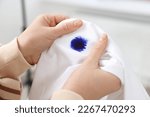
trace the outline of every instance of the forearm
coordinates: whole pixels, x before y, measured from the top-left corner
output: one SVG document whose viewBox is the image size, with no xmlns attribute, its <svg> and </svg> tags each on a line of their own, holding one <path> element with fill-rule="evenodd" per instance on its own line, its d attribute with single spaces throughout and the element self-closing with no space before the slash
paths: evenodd
<svg viewBox="0 0 150 117">
<path fill-rule="evenodd" d="M 29 68 L 31 67 L 26 61 L 20 51 L 18 47 L 17 40 L 17 38 L 9 43 L 0 47 L 0 99 L 20 99 L 21 95 L 21 87 L 22 87 L 21 83 L 19 79 L 19 75 L 21 74 Z"/>
<path fill-rule="evenodd" d="M 26 61 L 20 51 L 18 47 L 17 40 L 16 38 L 15 40 L 14 40 L 7 44 L 0 47 L 0 77 L 8 77 L 15 78 L 17 77 L 29 68 L 31 67 Z"/>
</svg>

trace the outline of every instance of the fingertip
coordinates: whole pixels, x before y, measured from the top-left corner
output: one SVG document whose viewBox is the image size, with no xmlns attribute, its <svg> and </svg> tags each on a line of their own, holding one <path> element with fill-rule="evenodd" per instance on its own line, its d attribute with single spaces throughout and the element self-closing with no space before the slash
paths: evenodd
<svg viewBox="0 0 150 117">
<path fill-rule="evenodd" d="M 106 43 L 108 40 L 108 34 L 107 33 L 103 33 L 101 37 L 100 38 L 100 43 Z"/>
<path fill-rule="evenodd" d="M 103 34 L 102 32 L 102 37 L 105 38 L 107 38 L 107 34 L 108 35 L 105 31 Z"/>
<path fill-rule="evenodd" d="M 77 19 L 73 20 L 67 20 L 58 24 L 58 25 L 55 26 L 57 27 L 53 27 L 54 31 L 57 32 L 56 35 L 56 37 L 60 36 L 73 32 L 82 26 L 83 22 L 81 21 L 83 20 Z"/>
<path fill-rule="evenodd" d="M 73 26 L 77 28 L 82 26 L 83 23 L 81 19 L 77 19 L 73 21 Z"/>
</svg>

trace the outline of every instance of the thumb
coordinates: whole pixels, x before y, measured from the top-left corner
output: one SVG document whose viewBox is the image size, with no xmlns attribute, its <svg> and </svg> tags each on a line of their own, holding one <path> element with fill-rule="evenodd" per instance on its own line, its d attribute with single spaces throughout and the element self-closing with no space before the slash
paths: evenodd
<svg viewBox="0 0 150 117">
<path fill-rule="evenodd" d="M 53 35 L 54 33 L 56 38 L 60 36 L 62 36 L 66 34 L 70 33 L 76 30 L 81 27 L 83 23 L 82 20 L 77 19 L 77 20 L 70 21 L 66 22 L 61 22 L 57 25 L 54 27 L 52 31 L 53 31 Z"/>
<path fill-rule="evenodd" d="M 99 60 L 105 51 L 105 50 L 107 46 L 108 38 L 106 33 L 102 34 L 102 35 L 100 39 L 91 50 L 88 56 L 88 58 L 83 62 L 93 64 L 95 65 L 98 65 L 99 61 Z"/>
</svg>

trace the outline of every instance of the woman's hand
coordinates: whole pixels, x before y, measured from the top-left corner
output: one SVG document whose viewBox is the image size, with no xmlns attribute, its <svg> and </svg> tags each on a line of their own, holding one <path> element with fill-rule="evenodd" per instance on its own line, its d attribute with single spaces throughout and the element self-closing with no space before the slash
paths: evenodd
<svg viewBox="0 0 150 117">
<path fill-rule="evenodd" d="M 112 74 L 107 72 L 100 69 L 99 61 L 101 57 L 105 51 L 107 44 L 108 39 L 106 34 L 103 34 L 99 42 L 98 41 L 94 47 L 93 47 L 86 60 L 72 73 L 70 77 L 64 85 L 63 88 L 64 89 L 70 90 L 75 92 L 82 96 L 85 99 L 99 99 L 104 96 L 113 92 L 119 89 L 121 85 L 120 81 L 117 77 Z"/>
<path fill-rule="evenodd" d="M 28 63 L 33 65 L 37 63 L 39 59 L 42 52 L 50 47 L 55 40 L 56 39 L 61 36 L 68 33 L 72 32 L 78 29 L 82 25 L 82 21 L 81 20 L 77 20 L 65 23 L 61 23 L 61 21 L 62 21 L 68 18 L 68 17 L 61 15 L 55 15 L 43 14 L 45 15 L 41 15 L 35 19 L 31 25 L 18 37 L 18 42 L 19 48 L 22 53 L 24 57 L 28 62 Z"/>
</svg>

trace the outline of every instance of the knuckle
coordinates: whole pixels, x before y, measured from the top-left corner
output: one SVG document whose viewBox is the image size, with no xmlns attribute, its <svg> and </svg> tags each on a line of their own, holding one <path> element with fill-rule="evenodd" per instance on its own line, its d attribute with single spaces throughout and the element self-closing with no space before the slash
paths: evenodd
<svg viewBox="0 0 150 117">
<path fill-rule="evenodd" d="M 95 45 L 93 49 L 93 52 L 96 53 L 97 53 L 103 50 L 103 48 L 101 46 L 97 45 Z"/>
<path fill-rule="evenodd" d="M 59 30 L 57 29 L 59 28 L 53 28 L 52 32 L 54 33 L 52 33 L 55 37 L 56 35 L 56 37 L 61 35 L 61 31 Z"/>
<path fill-rule="evenodd" d="M 67 23 L 63 25 L 65 26 L 62 27 L 63 31 L 67 32 L 66 31 L 68 32 L 70 28 L 70 27 Z"/>
<path fill-rule="evenodd" d="M 94 50 L 97 51 L 101 49 L 102 47 L 97 44 L 96 46 L 95 44 Z"/>
</svg>

